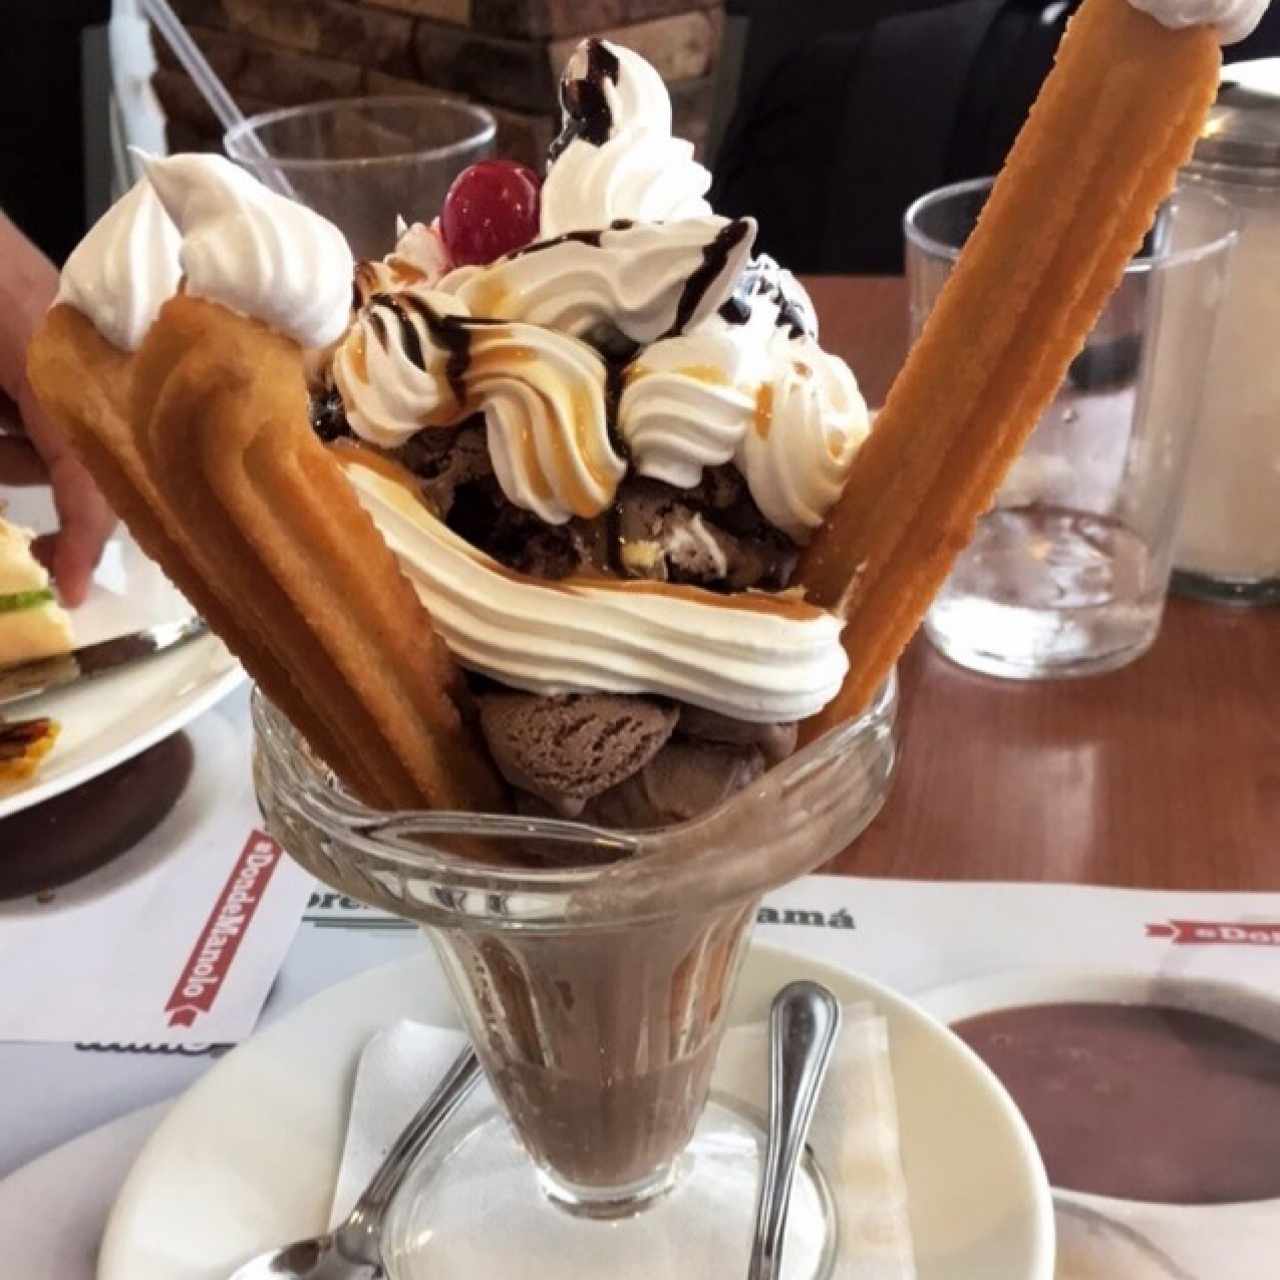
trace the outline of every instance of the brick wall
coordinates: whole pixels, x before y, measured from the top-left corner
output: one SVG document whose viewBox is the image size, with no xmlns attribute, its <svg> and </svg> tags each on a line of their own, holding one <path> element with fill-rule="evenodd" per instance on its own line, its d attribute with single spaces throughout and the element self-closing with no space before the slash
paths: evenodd
<svg viewBox="0 0 1280 1280">
<path fill-rule="evenodd" d="M 435 92 L 479 102 L 493 111 L 498 123 L 497 152 L 540 169 L 545 149 L 557 126 L 555 91 L 561 66 L 583 34 L 600 34 L 636 49 L 656 65 L 672 91 L 676 133 L 703 145 L 711 118 L 714 70 L 722 32 L 723 6 L 719 0 L 174 0 L 174 8 L 246 114 L 325 98 L 411 92 Z M 222 130 L 192 84 L 157 39 L 160 67 L 154 83 L 168 116 L 171 149 L 219 149 Z"/>
</svg>

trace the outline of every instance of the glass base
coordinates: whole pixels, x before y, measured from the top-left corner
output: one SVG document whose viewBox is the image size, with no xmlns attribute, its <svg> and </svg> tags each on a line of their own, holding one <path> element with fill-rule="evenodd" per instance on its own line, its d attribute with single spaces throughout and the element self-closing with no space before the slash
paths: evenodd
<svg viewBox="0 0 1280 1280">
<path fill-rule="evenodd" d="M 987 648 L 983 641 L 968 635 L 958 635 L 931 625 L 927 617 L 924 630 L 935 649 L 945 658 L 957 665 L 982 674 L 1015 680 L 1067 679 L 1101 674 L 1122 668 L 1148 652 L 1158 635 L 1158 616 L 1155 624 L 1130 643 L 1100 652 L 1085 650 L 1061 652 L 1049 657 L 1043 652 L 1002 652 Z M 990 638 L 998 643 L 998 636 Z"/>
<path fill-rule="evenodd" d="M 1214 577 L 1186 570 L 1174 569 L 1170 588 L 1179 595 L 1209 602 L 1241 606 L 1260 606 L 1280 604 L 1280 578 L 1234 580 Z"/>
<path fill-rule="evenodd" d="M 1092 675 L 1122 667 L 1148 650 L 1159 628 L 1164 602 L 1164 583 L 1145 540 L 1116 518 L 1068 507 L 1034 504 L 993 509 L 979 521 L 972 543 L 959 557 L 947 582 L 931 606 L 924 627 L 939 652 L 965 668 L 1005 678 L 1032 679 Z"/>
<path fill-rule="evenodd" d="M 567 1204 L 564 1187 L 548 1185 L 533 1166 L 505 1117 L 493 1107 L 450 1147 L 426 1153 L 395 1198 L 383 1232 L 383 1256 L 389 1280 L 545 1280 L 550 1276 L 650 1280 L 657 1276 L 741 1276 L 746 1274 L 766 1135 L 756 1121 L 731 1106 L 711 1102 L 675 1171 L 637 1190 L 630 1200 L 616 1193 L 601 1201 L 578 1194 Z M 811 1157 L 806 1157 L 797 1176 L 788 1223 L 782 1271 L 783 1280 L 826 1280 L 834 1268 L 839 1228 L 828 1184 Z"/>
</svg>

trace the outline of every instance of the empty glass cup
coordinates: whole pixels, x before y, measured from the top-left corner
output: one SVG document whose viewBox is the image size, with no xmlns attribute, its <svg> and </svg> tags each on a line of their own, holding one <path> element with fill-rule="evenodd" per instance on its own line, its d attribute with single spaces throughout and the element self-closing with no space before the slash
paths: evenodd
<svg viewBox="0 0 1280 1280">
<path fill-rule="evenodd" d="M 380 258 L 394 244 L 396 219 L 430 221 L 437 213 L 452 180 L 463 168 L 491 154 L 496 127 L 492 114 L 481 107 L 450 98 L 413 94 L 325 101 L 258 114 L 227 131 L 223 142 L 228 156 L 268 184 L 289 193 L 340 227 L 357 258 Z M 252 145 L 255 138 L 268 158 Z"/>
<path fill-rule="evenodd" d="M 861 717 L 827 733 L 702 818 L 656 831 L 612 832 L 573 822 L 500 814 L 374 812 L 351 799 L 315 761 L 290 723 L 258 693 L 254 702 L 256 784 L 269 829 L 295 859 L 337 890 L 420 923 L 435 947 L 501 1109 L 490 1109 L 461 1136 L 427 1152 L 395 1199 L 384 1241 L 384 1257 L 394 1280 L 443 1280 L 479 1274 L 745 1275 L 764 1140 L 757 1118 L 706 1097 L 744 947 L 762 894 L 817 867 L 857 837 L 880 809 L 893 771 L 895 690 L 892 679 Z M 788 1238 L 788 1276 L 811 1280 L 829 1274 L 838 1222 L 820 1169 L 810 1160 L 797 1189 Z"/>
<path fill-rule="evenodd" d="M 1132 260 L 1066 378 L 926 617 L 926 634 L 943 654 L 963 666 L 998 676 L 1026 678 L 1091 674 L 1123 666 L 1146 651 L 1157 636 L 1170 577 L 1172 551 L 1214 327 L 1236 232 L 1236 216 L 1227 204 L 1209 193 L 1182 189 L 1163 206 L 1141 255 Z M 990 178 L 943 188 L 919 199 L 904 216 L 912 336 L 919 333 L 990 193 Z M 1009 271 L 1017 270 L 1017 247 L 1011 245 Z"/>
</svg>

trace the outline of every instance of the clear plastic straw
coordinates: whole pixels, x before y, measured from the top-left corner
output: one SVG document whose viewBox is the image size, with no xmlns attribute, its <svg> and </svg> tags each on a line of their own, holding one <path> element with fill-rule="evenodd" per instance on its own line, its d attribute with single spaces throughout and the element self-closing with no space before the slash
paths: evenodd
<svg viewBox="0 0 1280 1280">
<path fill-rule="evenodd" d="M 205 99 L 225 129 L 243 124 L 245 119 L 224 85 L 166 0 L 139 0 L 142 11 L 150 19 Z M 281 194 L 296 199 L 296 194 L 288 180 L 278 167 L 269 164 L 263 171 L 268 180 Z M 268 163 L 271 158 L 254 132 L 247 129 L 244 134 L 247 146 Z"/>
</svg>

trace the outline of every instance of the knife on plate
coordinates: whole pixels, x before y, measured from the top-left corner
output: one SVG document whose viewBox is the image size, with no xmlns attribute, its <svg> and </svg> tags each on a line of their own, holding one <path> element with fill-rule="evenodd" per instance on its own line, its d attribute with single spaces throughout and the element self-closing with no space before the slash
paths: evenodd
<svg viewBox="0 0 1280 1280">
<path fill-rule="evenodd" d="M 37 696 L 71 684 L 93 679 L 167 652 L 208 633 L 207 625 L 197 616 L 182 621 L 163 624 L 79 648 L 66 653 L 0 670 L 0 706 Z"/>
</svg>

